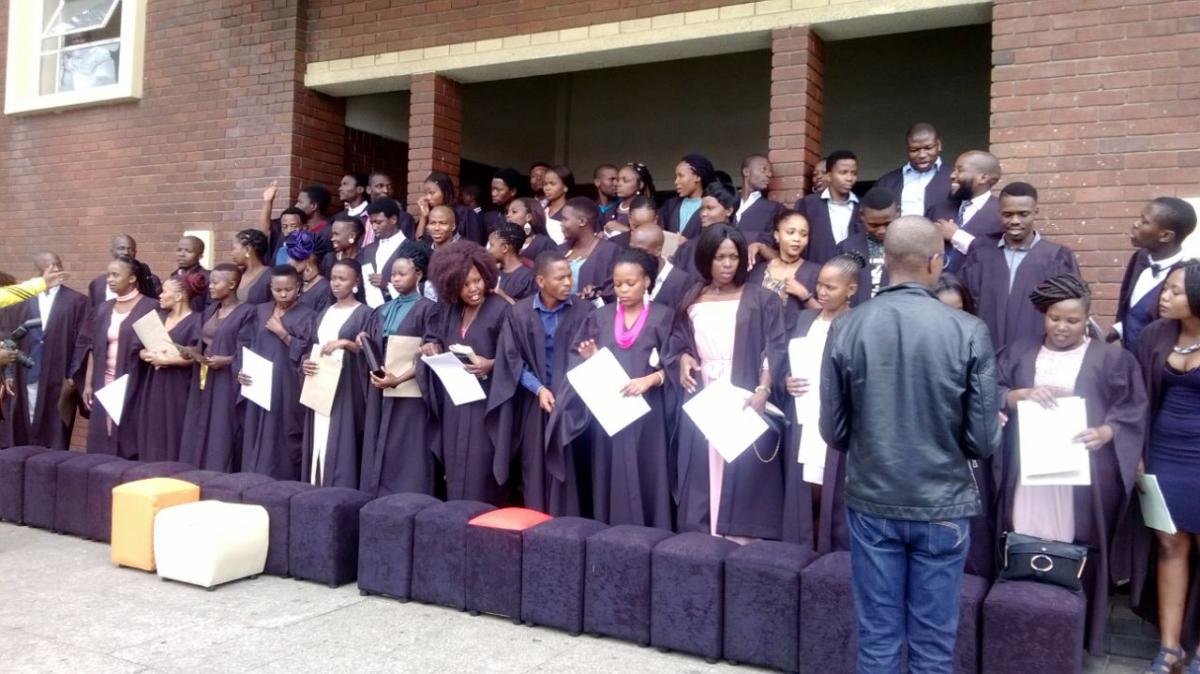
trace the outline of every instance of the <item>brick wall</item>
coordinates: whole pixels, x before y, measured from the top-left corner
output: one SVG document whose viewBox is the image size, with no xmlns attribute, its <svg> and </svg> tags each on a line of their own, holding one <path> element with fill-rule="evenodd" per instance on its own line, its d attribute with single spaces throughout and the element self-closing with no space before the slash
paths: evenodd
<svg viewBox="0 0 1200 674">
<path fill-rule="evenodd" d="M 405 143 L 360 130 L 347 127 L 345 131 L 344 167 L 346 171 L 367 174 L 378 169 L 388 174 L 393 179 L 393 188 L 399 195 L 399 190 L 406 186 L 408 147 Z"/>
<path fill-rule="evenodd" d="M 1079 11 L 1080 3 L 1069 0 L 1001 1 L 994 2 L 991 149 L 1002 161 L 1006 180 L 1027 180 L 1041 190 L 1043 227 L 1077 252 L 1086 277 L 1101 299 L 1094 310 L 1111 317 L 1124 266 L 1131 253 L 1127 233 L 1145 201 L 1159 195 L 1200 196 L 1200 117 L 1196 113 L 1200 91 L 1200 2 L 1160 2 L 1138 3 L 1104 0 L 1086 3 L 1095 10 Z"/>
<path fill-rule="evenodd" d="M 462 142 L 463 97 L 462 84 L 436 73 L 425 73 L 413 77 L 410 98 L 408 181 L 407 190 L 409 210 L 415 217 L 419 212 L 417 203 L 422 193 L 423 180 L 431 172 L 436 171 L 448 174 L 457 186 L 460 173 L 461 148 Z"/>
<path fill-rule="evenodd" d="M 789 204 L 793 204 L 797 194 L 807 192 L 807 179 L 814 165 L 820 160 L 823 107 L 824 71 L 822 40 L 808 26 L 775 30 L 772 36 L 772 59 L 769 146 L 769 157 L 773 165 L 772 196 Z"/>
</svg>

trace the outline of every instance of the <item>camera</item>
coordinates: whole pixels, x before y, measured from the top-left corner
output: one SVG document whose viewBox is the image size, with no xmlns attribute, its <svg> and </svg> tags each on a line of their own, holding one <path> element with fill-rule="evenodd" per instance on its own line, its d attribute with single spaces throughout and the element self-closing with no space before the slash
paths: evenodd
<svg viewBox="0 0 1200 674">
<path fill-rule="evenodd" d="M 30 355 L 19 350 L 18 343 L 21 340 L 28 334 L 29 330 L 42 327 L 42 322 L 40 318 L 33 318 L 26 321 L 13 330 L 7 337 L 0 341 L 0 348 L 16 352 L 16 363 L 27 369 L 34 367 L 35 363 Z"/>
</svg>

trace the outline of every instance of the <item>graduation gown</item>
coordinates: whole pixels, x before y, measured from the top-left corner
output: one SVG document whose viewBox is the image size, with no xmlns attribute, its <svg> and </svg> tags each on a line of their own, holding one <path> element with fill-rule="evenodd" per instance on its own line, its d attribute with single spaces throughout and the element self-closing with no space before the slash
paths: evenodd
<svg viewBox="0 0 1200 674">
<path fill-rule="evenodd" d="M 678 392 L 665 370 L 666 384 L 652 388 L 643 395 L 651 411 L 610 438 L 567 381 L 564 382 L 555 412 L 550 416 L 547 441 L 547 462 L 558 467 L 576 447 L 589 450 L 586 454 L 575 452 L 576 457 L 590 457 L 592 517 L 612 525 L 627 524 L 673 529 L 672 492 L 675 461 L 671 433 L 678 415 Z M 661 356 L 667 350 L 674 319 L 674 308 L 651 302 L 646 306 L 650 312 L 641 333 L 627 350 L 617 345 L 613 327 L 618 305 L 610 304 L 596 310 L 585 318 L 571 341 L 575 344 L 595 339 L 597 350 L 607 347 L 631 378 L 641 378 L 664 368 Z M 573 350 L 568 357 L 568 370 L 582 364 L 582 358 Z"/>
<path fill-rule="evenodd" d="M 587 456 L 584 451 L 576 456 L 548 455 L 546 430 L 549 416 L 541 409 L 536 396 L 520 385 L 520 377 L 524 366 L 528 366 L 544 385 L 548 384 L 557 401 L 564 393 L 569 355 L 577 345 L 574 337 L 579 327 L 594 309 L 593 304 L 572 296 L 570 306 L 562 309 L 553 342 L 553 361 L 550 365 L 551 379 L 547 384 L 545 373 L 547 369 L 545 330 L 534 305 L 534 297 L 530 296 L 518 302 L 509 309 L 499 336 L 496 361 L 488 401 L 487 427 L 495 450 L 494 469 L 499 483 L 510 482 L 508 475 L 511 469 L 520 469 L 523 502 L 526 507 L 559 516 L 570 515 L 576 516 L 590 512 L 590 502 L 585 501 L 590 483 Z"/>
<path fill-rule="evenodd" d="M 1150 265 L 1149 253 L 1145 250 L 1137 250 L 1130 258 L 1125 270 L 1119 293 L 1115 322 L 1122 324 L 1121 344 L 1126 348 L 1132 350 L 1139 334 L 1143 328 L 1159 318 L 1159 308 L 1157 300 L 1162 286 L 1161 282 L 1135 305 L 1131 301 L 1134 288 L 1141 275 Z"/>
<path fill-rule="evenodd" d="M 42 341 L 36 401 L 31 423 L 26 393 L 29 371 L 18 365 L 13 368 L 15 395 L 5 410 L 5 417 L 0 423 L 0 446 L 33 445 L 62 450 L 69 449 L 75 418 L 74 410 L 67 420 L 60 415 L 58 403 L 66 380 L 71 378 L 75 345 L 88 317 L 90 306 L 86 295 L 61 285 L 50 309 L 47 322 L 42 327 Z M 7 333 L 31 318 L 40 317 L 37 297 L 0 311 L 3 332 Z M 33 331 L 18 346 L 28 354 L 33 347 Z M 70 402 L 73 411 L 78 403 L 76 393 Z"/>
<path fill-rule="evenodd" d="M 653 301 L 656 304 L 667 307 L 673 314 L 678 308 L 680 303 L 691 289 L 700 281 L 699 275 L 690 274 L 686 271 L 672 264 L 672 268 L 665 279 L 661 283 L 661 287 L 657 286 Z"/>
<path fill-rule="evenodd" d="M 733 462 L 725 464 L 716 532 L 720 534 L 779 540 L 782 535 L 781 517 L 784 487 L 782 459 L 778 450 L 779 437 L 770 430 Z M 784 375 L 786 358 L 786 343 L 782 303 L 775 294 L 761 287 L 748 284 L 743 287 L 736 314 L 736 329 L 731 380 L 733 385 L 750 391 L 758 385 L 764 358 L 769 364 L 773 381 Z M 684 531 L 710 531 L 709 512 L 708 442 L 684 413 L 680 414 L 678 424 L 678 527 Z M 665 360 L 670 375 L 678 378 L 680 358 L 686 353 L 699 360 L 691 319 L 683 311 L 677 316 Z"/>
<path fill-rule="evenodd" d="M 308 290 L 302 291 L 298 299 L 298 304 L 307 308 L 315 314 L 320 314 L 336 301 L 332 294 L 329 281 L 324 278 L 318 278 Z M 270 313 L 266 314 L 269 318 Z"/>
<path fill-rule="evenodd" d="M 422 398 L 385 398 L 382 391 L 368 384 L 364 425 L 364 436 L 359 489 L 375 497 L 398 493 L 413 493 L 434 494 L 435 484 L 434 458 L 440 439 L 440 429 Z M 398 327 L 396 335 L 421 338 L 425 335 L 436 313 L 437 303 L 422 297 L 415 303 Z M 376 309 L 370 333 L 382 356 L 386 357 L 386 340 L 382 337 L 383 307 Z M 417 385 L 425 383 L 418 376 Z"/>
<path fill-rule="evenodd" d="M 951 182 L 950 177 L 954 167 L 951 163 L 943 161 L 925 187 L 923 204 L 924 208 L 921 213 L 917 213 L 913 215 L 922 215 L 935 205 L 946 202 L 950 193 Z M 883 174 L 875 183 L 873 187 L 886 189 L 896 196 L 898 200 L 902 199 L 904 183 L 903 170 L 907 164 Z"/>
<path fill-rule="evenodd" d="M 140 455 L 137 430 L 144 421 L 138 413 L 140 387 L 149 365 L 140 360 L 138 353 L 141 347 L 132 326 L 138 319 L 157 308 L 158 304 L 156 300 L 142 295 L 133 306 L 119 328 L 114 381 L 124 375 L 129 374 L 121 423 L 112 427 L 111 434 L 107 430 L 109 415 L 93 393 L 105 386 L 105 370 L 107 335 L 117 300 L 105 301 L 93 311 L 84 329 L 88 336 L 93 353 L 92 366 L 93 402 L 90 414 L 87 441 L 87 453 L 100 453 L 116 455 L 128 459 L 137 459 Z"/>
<path fill-rule="evenodd" d="M 758 242 L 777 247 L 773 237 L 775 220 L 781 211 L 785 210 L 785 206 L 764 194 L 758 199 L 744 212 L 737 219 L 737 228 L 743 232 L 748 244 Z"/>
<path fill-rule="evenodd" d="M 488 234 L 482 215 L 474 210 L 461 204 L 455 204 L 453 208 L 456 216 L 456 232 L 463 238 L 477 243 L 482 246 L 486 246 Z"/>
<path fill-rule="evenodd" d="M 811 193 L 798 200 L 795 205 L 795 210 L 803 215 L 809 223 L 809 242 L 805 255 L 809 261 L 821 265 L 838 254 L 837 246 L 839 242 L 834 237 L 826 200 L 817 193 Z M 854 200 L 847 234 L 847 238 L 862 232 L 859 204 Z"/>
<path fill-rule="evenodd" d="M 612 274 L 617 258 L 622 251 L 620 247 L 605 239 L 599 239 L 595 247 L 587 258 L 579 268 L 576 287 L 580 290 L 592 285 L 600 291 L 600 297 L 607 303 L 615 302 L 615 293 L 613 289 Z M 570 243 L 564 243 L 558 247 L 558 252 L 565 256 L 570 249 Z"/>
<path fill-rule="evenodd" d="M 851 306 L 857 306 L 872 298 L 872 273 L 867 235 L 864 231 L 848 238 L 837 246 L 839 254 L 850 251 L 855 251 L 861 254 L 869 263 L 859 271 L 857 291 L 851 299 Z M 881 278 L 879 286 L 880 290 L 890 284 L 887 268 L 881 266 Z"/>
<path fill-rule="evenodd" d="M 236 379 L 235 362 L 226 367 L 219 369 L 203 368 L 200 364 L 193 365 L 184 425 L 185 429 L 179 459 L 200 469 L 234 472 L 240 469 L 244 405 L 244 401 L 239 401 L 239 386 Z M 211 342 L 203 350 L 204 355 L 238 357 L 241 347 L 251 344 L 255 306 L 240 303 L 221 321 Z M 219 310 L 219 303 L 210 303 L 201 322 L 202 340 L 204 327 Z"/>
<path fill-rule="evenodd" d="M 209 281 L 211 272 L 198 264 L 194 267 L 186 270 L 177 269 L 169 275 L 171 279 L 177 279 L 182 281 L 185 276 L 194 272 L 198 272 L 204 277 L 206 288 Z M 205 292 L 194 296 L 189 300 L 189 304 L 193 312 L 202 316 L 209 300 L 209 294 Z"/>
<path fill-rule="evenodd" d="M 1004 227 L 999 215 L 998 198 L 993 195 L 988 198 L 980 209 L 965 223 L 960 221 L 959 213 L 962 202 L 946 199 L 926 206 L 926 217 L 934 221 L 941 220 L 953 220 L 962 229 L 978 239 L 990 240 L 994 246 L 1004 232 Z M 945 249 L 947 253 L 946 272 L 958 274 L 966 262 L 966 257 L 953 248 L 950 242 L 946 242 Z"/>
<path fill-rule="evenodd" d="M 142 461 L 179 461 L 192 369 L 190 365 L 165 367 L 158 369 L 144 362 L 143 378 L 139 386 L 140 392 L 137 409 L 138 424 L 136 430 Z M 170 339 L 176 344 L 187 346 L 196 346 L 200 343 L 202 315 L 193 312 L 186 316 L 176 325 L 169 330 Z M 145 346 L 135 338 L 139 352 Z M 160 317 L 166 322 L 166 312 L 159 311 Z"/>
<path fill-rule="evenodd" d="M 542 234 L 534 234 L 520 252 L 521 257 L 533 263 L 540 254 L 547 251 L 552 251 L 557 249 L 557 245 L 548 235 Z"/>
<path fill-rule="evenodd" d="M 1009 270 L 1003 248 L 999 247 L 996 240 L 977 238 L 972 244 L 967 262 L 962 267 L 960 278 L 975 300 L 978 317 L 985 322 L 991 335 L 994 348 L 998 351 L 1006 345 L 1025 338 L 1041 341 L 1044 336 L 1044 315 L 1035 308 L 1029 298 L 1038 285 L 1048 279 L 1061 274 L 1081 275 L 1074 254 L 1070 249 L 1043 239 L 1034 244 L 1018 267 L 1013 283 L 1009 289 Z"/>
<path fill-rule="evenodd" d="M 680 209 L 683 199 L 677 196 L 673 196 L 664 201 L 659 211 L 664 231 L 679 233 L 689 239 L 695 238 L 699 234 L 701 227 L 698 208 L 685 223 L 680 223 Z"/>
<path fill-rule="evenodd" d="M 1088 603 L 1086 648 L 1094 654 L 1105 652 L 1105 632 L 1108 616 L 1108 592 L 1110 583 L 1124 582 L 1128 577 L 1124 563 L 1111 564 L 1113 556 L 1123 556 L 1126 552 L 1113 546 L 1116 532 L 1130 505 L 1139 461 L 1147 435 L 1147 396 L 1140 367 L 1132 355 L 1118 346 L 1091 339 L 1086 349 L 1073 393 L 1085 399 L 1089 428 L 1109 424 L 1115 435 L 1110 443 L 1091 453 L 1091 485 L 1073 487 L 1075 534 L 1074 543 L 1089 547 L 1089 557 L 1083 580 Z M 1015 492 L 1020 476 L 1018 430 L 1020 420 L 1015 410 L 1009 410 L 1010 420 L 1005 429 L 1004 453 L 993 464 L 993 472 L 997 477 L 996 532 L 1011 532 Z M 1010 390 L 1034 387 L 1037 356 L 1042 346 L 1041 341 L 1023 340 L 1004 349 L 997 357 L 999 395 L 1003 398 Z"/>
<path fill-rule="evenodd" d="M 808 289 L 809 293 L 815 296 L 818 277 L 822 266 L 805 259 L 795 271 L 794 278 Z M 780 299 L 784 300 L 785 326 L 794 323 L 798 314 L 807 309 L 798 299 L 790 294 Z M 769 260 L 761 259 L 750 271 L 747 277 L 746 284 L 761 287 L 769 265 Z"/>
<path fill-rule="evenodd" d="M 343 354 L 342 365 L 331 412 L 320 486 L 335 486 L 356 489 L 359 485 L 359 467 L 361 458 L 367 389 L 370 385 L 366 361 L 363 355 L 346 349 Z M 358 334 L 364 332 L 371 334 L 374 311 L 365 304 L 359 304 L 338 332 L 338 339 L 355 340 Z M 301 475 L 301 479 L 307 481 L 311 475 L 314 442 L 313 431 L 314 410 L 302 408 L 304 412 Z M 325 315 L 325 311 L 312 323 L 312 346 L 318 346 L 315 341 L 318 328 Z"/>
<path fill-rule="evenodd" d="M 89 306 L 94 309 L 107 301 L 107 293 L 108 287 L 106 274 L 101 274 L 92 280 L 88 287 L 88 292 Z M 151 273 L 150 277 L 154 292 L 150 299 L 157 299 L 161 292 L 162 284 L 161 280 L 158 276 Z"/>
<path fill-rule="evenodd" d="M 512 300 L 517 301 L 527 298 L 538 292 L 533 270 L 523 265 L 511 272 L 500 272 L 499 289 L 509 296 Z"/>
<path fill-rule="evenodd" d="M 482 216 L 486 233 L 488 236 L 508 221 L 504 211 L 506 206 L 484 212 Z"/>
<path fill-rule="evenodd" d="M 434 373 L 423 364 L 418 364 L 418 377 L 422 377 L 421 388 L 427 405 L 439 422 L 441 438 L 436 455 L 444 467 L 447 498 L 453 500 L 475 500 L 502 506 L 507 501 L 505 474 L 495 472 L 495 446 L 485 422 L 489 404 L 487 399 L 459 406 L 455 406 Z M 426 334 L 425 341 L 438 343 L 444 352 L 453 344 L 469 345 L 477 355 L 487 358 L 497 358 L 497 342 L 510 304 L 496 294 L 488 294 L 464 337 L 462 330 L 463 307 L 457 305 L 439 304 L 437 315 Z M 494 377 L 490 376 L 479 382 L 487 395 Z"/>
<path fill-rule="evenodd" d="M 266 329 L 266 324 L 275 311 L 274 303 L 258 305 L 251 320 L 249 350 L 272 362 L 271 411 L 267 411 L 256 404 L 244 399 L 239 403 L 244 410 L 241 471 L 268 475 L 279 480 L 301 480 L 301 447 L 304 430 L 305 408 L 299 403 L 302 376 L 301 363 L 311 351 L 312 338 L 315 333 L 317 312 L 299 302 L 281 316 L 283 327 L 291 337 L 291 344 L 287 345 L 278 336 Z M 242 365 L 242 356 L 240 348 L 235 364 L 239 372 Z"/>
<path fill-rule="evenodd" d="M 270 282 L 272 275 L 269 266 L 255 279 L 248 289 L 244 303 L 250 305 L 257 305 L 267 303 L 273 303 L 273 298 L 270 288 Z"/>
</svg>

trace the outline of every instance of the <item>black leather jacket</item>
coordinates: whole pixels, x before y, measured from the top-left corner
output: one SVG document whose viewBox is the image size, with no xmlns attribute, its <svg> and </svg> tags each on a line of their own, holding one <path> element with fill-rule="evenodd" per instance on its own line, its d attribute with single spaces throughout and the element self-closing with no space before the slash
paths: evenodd
<svg viewBox="0 0 1200 674">
<path fill-rule="evenodd" d="M 982 513 L 979 491 L 969 461 L 989 456 L 1002 440 L 993 347 L 985 323 L 967 313 L 944 306 L 928 289 L 911 282 L 882 289 L 876 297 L 833 323 L 827 343 L 821 381 L 821 433 L 831 448 L 847 452 L 846 505 L 860 513 L 891 519 L 934 521 L 973 516 Z"/>
</svg>

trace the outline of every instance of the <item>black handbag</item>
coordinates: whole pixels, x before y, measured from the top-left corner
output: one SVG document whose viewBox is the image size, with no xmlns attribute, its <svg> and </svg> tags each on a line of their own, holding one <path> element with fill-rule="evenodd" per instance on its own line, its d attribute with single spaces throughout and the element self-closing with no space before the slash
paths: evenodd
<svg viewBox="0 0 1200 674">
<path fill-rule="evenodd" d="M 1006 532 L 1004 539 L 1004 558 L 999 578 L 1014 581 L 1026 580 L 1056 585 L 1075 592 L 1082 592 L 1082 575 L 1087 562 L 1088 550 L 1083 546 L 1038 538 L 1013 532 Z"/>
</svg>

